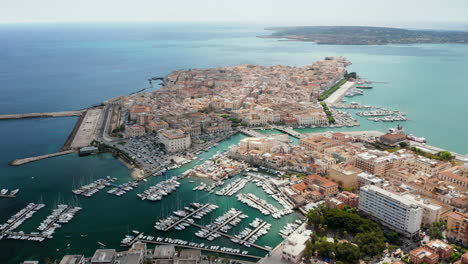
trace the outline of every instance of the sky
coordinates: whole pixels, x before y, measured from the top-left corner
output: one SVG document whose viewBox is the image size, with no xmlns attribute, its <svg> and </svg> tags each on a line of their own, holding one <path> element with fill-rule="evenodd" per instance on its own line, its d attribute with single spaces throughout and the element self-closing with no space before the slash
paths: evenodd
<svg viewBox="0 0 468 264">
<path fill-rule="evenodd" d="M 468 0 L 321 0 L 184 0 L 0 0 L 0 23 L 70 22 L 146 21 L 183 22 L 271 22 L 287 24 L 370 25 L 405 25 L 418 24 L 423 25 L 427 22 L 438 24 L 451 23 L 468 23 Z"/>
</svg>

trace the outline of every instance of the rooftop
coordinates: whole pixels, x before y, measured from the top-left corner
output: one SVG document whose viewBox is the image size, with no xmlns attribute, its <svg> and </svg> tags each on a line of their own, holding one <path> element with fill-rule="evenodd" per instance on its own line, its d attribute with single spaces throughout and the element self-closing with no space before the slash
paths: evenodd
<svg viewBox="0 0 468 264">
<path fill-rule="evenodd" d="M 91 263 L 103 263 L 107 262 L 111 263 L 115 257 L 116 251 L 115 249 L 97 249 L 91 260 Z"/>
</svg>

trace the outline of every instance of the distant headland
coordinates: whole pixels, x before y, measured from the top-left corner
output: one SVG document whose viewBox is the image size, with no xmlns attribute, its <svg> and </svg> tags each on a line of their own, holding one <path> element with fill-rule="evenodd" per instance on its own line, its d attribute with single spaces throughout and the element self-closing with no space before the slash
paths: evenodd
<svg viewBox="0 0 468 264">
<path fill-rule="evenodd" d="M 298 26 L 294 27 L 270 27 L 264 29 L 274 31 L 271 35 L 259 37 L 264 38 L 277 38 L 293 40 L 314 42 L 318 44 L 341 45 L 375 45 L 398 44 L 411 44 L 434 43 L 453 43 L 468 44 L 468 32 L 460 31 L 412 30 L 407 29 L 383 27 L 351 26 Z"/>
</svg>

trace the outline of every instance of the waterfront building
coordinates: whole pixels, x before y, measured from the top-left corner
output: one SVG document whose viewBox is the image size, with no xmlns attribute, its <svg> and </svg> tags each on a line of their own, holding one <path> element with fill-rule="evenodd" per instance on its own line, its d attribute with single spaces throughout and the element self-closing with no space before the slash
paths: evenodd
<svg viewBox="0 0 468 264">
<path fill-rule="evenodd" d="M 197 264 L 201 263 L 202 255 L 201 250 L 193 249 L 181 249 L 179 255 L 178 259 L 178 263 L 183 264 Z"/>
<path fill-rule="evenodd" d="M 429 249 L 425 247 L 420 247 L 410 251 L 409 258 L 411 263 L 416 264 L 420 264 L 424 263 L 429 264 L 437 264 L 439 260 L 439 256 L 431 249 Z"/>
<path fill-rule="evenodd" d="M 279 145 L 280 143 L 279 141 L 271 137 L 264 137 L 258 138 L 254 137 L 250 137 L 248 138 L 242 139 L 239 144 L 239 150 L 244 153 L 248 152 L 252 150 L 259 151 L 260 153 L 271 152 L 272 148 Z"/>
<path fill-rule="evenodd" d="M 282 251 L 282 259 L 283 259 L 291 263 L 299 263 L 304 255 L 305 245 L 309 238 L 310 232 L 303 231 L 303 233 L 295 233 L 290 236 L 286 241 Z"/>
<path fill-rule="evenodd" d="M 392 146 L 397 144 L 398 143 L 406 140 L 406 134 L 405 134 L 402 132 L 395 132 L 393 133 L 388 133 L 381 136 L 380 135 L 380 140 L 383 144 Z"/>
<path fill-rule="evenodd" d="M 165 146 L 166 151 L 171 152 L 176 152 L 185 150 L 190 147 L 191 143 L 191 139 L 190 135 L 185 134 L 182 130 L 178 129 L 166 129 L 158 131 L 158 135 L 159 139 L 161 143 Z"/>
<path fill-rule="evenodd" d="M 391 192 L 383 189 L 374 185 L 367 185 L 361 188 L 360 187 L 359 207 L 358 205 L 359 210 L 379 220 L 383 224 L 396 231 L 407 236 L 412 236 L 418 233 L 420 229 L 422 220 L 423 209 L 413 201 Z"/>
<path fill-rule="evenodd" d="M 91 264 L 113 264 L 115 260 L 116 256 L 116 250 L 114 249 L 100 249 L 96 250 L 92 258 L 91 259 Z"/>
<path fill-rule="evenodd" d="M 176 254 L 176 250 L 174 245 L 160 245 L 156 246 L 153 252 L 152 259 L 152 263 L 154 264 L 158 264 L 173 263 L 174 258 Z"/>
<path fill-rule="evenodd" d="M 454 250 L 453 246 L 440 240 L 436 239 L 437 240 L 432 240 L 425 245 L 426 248 L 432 249 L 435 253 L 439 255 L 439 257 L 441 260 L 445 260 L 449 258 L 453 252 Z"/>
<path fill-rule="evenodd" d="M 362 173 L 362 170 L 355 167 L 351 165 L 347 165 L 339 163 L 341 164 L 332 165 L 328 171 L 329 178 L 336 182 L 342 187 L 345 188 L 356 188 L 358 187 L 358 183 L 357 178 L 358 178 L 358 174 Z"/>
<path fill-rule="evenodd" d="M 82 255 L 65 255 L 62 259 L 59 264 L 84 264 L 85 262 L 85 257 Z"/>
<path fill-rule="evenodd" d="M 447 229 L 446 236 L 447 238 L 461 243 L 465 245 L 468 245 L 468 213 L 463 213 L 465 214 L 458 212 L 454 211 L 456 212 L 452 212 L 447 215 Z"/>
</svg>

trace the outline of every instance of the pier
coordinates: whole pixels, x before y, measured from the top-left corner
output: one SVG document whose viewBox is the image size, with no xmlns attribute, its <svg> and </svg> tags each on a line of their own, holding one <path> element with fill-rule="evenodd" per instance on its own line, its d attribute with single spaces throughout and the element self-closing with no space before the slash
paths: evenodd
<svg viewBox="0 0 468 264">
<path fill-rule="evenodd" d="M 36 212 L 43 207 L 45 206 L 41 204 L 32 204 L 28 205 L 27 209 L 23 211 L 20 215 L 15 218 L 14 219 L 11 223 L 8 223 L 0 229 L 0 240 L 4 235 L 8 235 L 11 231 L 17 228 L 23 222 L 27 219 L 31 217 Z M 22 222 L 21 223 L 17 225 L 18 222 Z"/>
<path fill-rule="evenodd" d="M 171 243 L 155 241 L 151 240 L 137 240 L 137 241 L 149 244 L 162 245 L 173 245 L 177 247 L 191 249 L 195 249 L 204 251 L 208 252 L 212 252 L 222 254 L 235 256 L 251 258 L 253 259 L 260 260 L 262 257 L 257 256 L 238 253 L 222 251 L 223 250 L 217 250 L 205 248 L 196 247 Z"/>
<path fill-rule="evenodd" d="M 249 242 L 248 241 L 248 239 L 258 232 L 261 229 L 268 223 L 264 221 L 262 223 L 247 235 L 239 241 L 239 244 L 244 245 L 242 244 L 249 243 L 251 246 L 255 245 Z"/>
<path fill-rule="evenodd" d="M 201 211 L 210 205 L 211 204 L 205 204 L 200 207 L 196 209 L 180 219 L 170 225 L 164 229 L 163 230 L 163 231 L 167 231 L 174 227 L 175 226 L 179 225 L 181 222 L 185 222 L 193 225 L 193 223 L 191 223 L 188 221 L 186 220 L 189 218 L 193 215 Z"/>
<path fill-rule="evenodd" d="M 9 165 L 14 166 L 18 166 L 32 162 L 50 158 L 65 155 L 76 152 L 73 150 L 66 150 L 68 151 L 63 151 L 49 154 L 32 157 L 20 159 L 12 160 L 14 161 L 9 162 Z"/>
<path fill-rule="evenodd" d="M 194 223 L 190 223 L 191 225 L 204 229 L 211 231 L 220 235 L 226 237 L 230 239 L 239 239 L 236 237 L 231 235 L 218 231 L 215 230 L 210 228 L 205 227 L 205 226 Z M 266 251 L 270 251 L 271 250 L 267 248 L 256 244 L 249 244 L 253 247 L 255 247 Z"/>
<path fill-rule="evenodd" d="M 0 193 L 0 198 L 14 198 L 17 196 L 15 195 L 1 195 Z"/>
<path fill-rule="evenodd" d="M 269 205 L 266 201 L 255 196 L 256 197 L 250 196 L 253 194 L 239 194 L 237 196 L 240 201 L 243 202 L 242 200 L 245 199 L 252 202 L 252 203 L 256 205 L 257 209 L 258 209 L 262 212 L 268 212 L 268 214 L 275 214 L 273 213 L 280 211 L 271 205 L 271 208 Z"/>
<path fill-rule="evenodd" d="M 30 118 L 36 118 L 57 117 L 63 117 L 76 116 L 80 116 L 86 111 L 84 110 L 80 110 L 78 111 L 73 111 L 53 112 L 33 113 L 16 114 L 12 114 L 0 115 L 0 120 L 23 119 Z"/>
<path fill-rule="evenodd" d="M 229 224 L 232 221 L 242 214 L 242 211 L 238 211 L 232 216 L 226 220 L 221 224 L 219 225 L 215 228 L 211 230 L 208 231 L 210 231 L 209 233 L 205 235 L 205 238 L 209 237 L 213 234 L 216 233 L 225 226 Z M 206 227 L 203 228 L 206 229 Z"/>
</svg>

